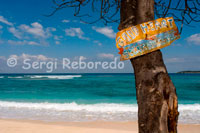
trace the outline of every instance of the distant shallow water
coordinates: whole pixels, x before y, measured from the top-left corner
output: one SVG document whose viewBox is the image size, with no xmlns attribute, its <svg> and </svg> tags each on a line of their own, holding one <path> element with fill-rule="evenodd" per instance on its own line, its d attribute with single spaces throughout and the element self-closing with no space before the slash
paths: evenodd
<svg viewBox="0 0 200 133">
<path fill-rule="evenodd" d="M 93 121 L 97 120 L 114 121 L 137 121 L 137 110 L 134 75 L 132 74 L 93 74 L 59 75 L 53 74 L 55 75 L 0 75 L 0 118 L 26 119 L 50 121 Z M 195 123 L 200 124 L 200 74 L 170 74 L 171 77 L 176 87 L 179 100 L 179 123 Z"/>
</svg>

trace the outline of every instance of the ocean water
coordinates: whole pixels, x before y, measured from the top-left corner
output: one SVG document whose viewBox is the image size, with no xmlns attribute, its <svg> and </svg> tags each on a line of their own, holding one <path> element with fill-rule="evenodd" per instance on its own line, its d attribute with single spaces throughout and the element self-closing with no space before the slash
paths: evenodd
<svg viewBox="0 0 200 133">
<path fill-rule="evenodd" d="M 113 121 L 137 121 L 137 111 L 135 83 L 135 79 L 133 74 L 69 74 L 61 75 L 57 74 L 51 75 L 41 75 L 43 74 L 32 75 L 15 74 L 10 75 L 3 74 L 5 75 L 0 75 L 0 118 L 21 119 L 51 121 L 94 121 L 98 120 Z M 178 96 L 179 108 L 180 113 L 179 118 L 179 123 L 191 123 L 200 124 L 200 74 L 169 74 L 176 87 Z"/>
</svg>

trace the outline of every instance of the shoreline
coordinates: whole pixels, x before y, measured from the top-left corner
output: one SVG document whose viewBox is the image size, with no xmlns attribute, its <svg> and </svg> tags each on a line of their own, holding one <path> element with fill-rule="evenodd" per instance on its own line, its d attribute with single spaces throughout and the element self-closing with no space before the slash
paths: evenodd
<svg viewBox="0 0 200 133">
<path fill-rule="evenodd" d="M 67 133 L 65 132 L 74 133 L 79 133 L 80 131 L 84 133 L 133 133 L 137 133 L 138 131 L 138 127 L 137 122 L 132 121 L 128 122 L 119 122 L 115 121 L 111 122 L 103 121 L 81 122 L 52 122 L 33 120 L 27 120 L 7 119 L 0 119 L 0 132 L 5 133 L 55 133 Z M 178 132 L 185 133 L 198 133 L 200 130 L 200 124 L 178 124 Z"/>
</svg>

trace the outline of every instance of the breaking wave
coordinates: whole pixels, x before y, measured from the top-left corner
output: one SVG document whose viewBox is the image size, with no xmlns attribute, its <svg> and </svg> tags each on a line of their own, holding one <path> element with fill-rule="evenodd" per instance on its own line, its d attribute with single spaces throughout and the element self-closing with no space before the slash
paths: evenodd
<svg viewBox="0 0 200 133">
<path fill-rule="evenodd" d="M 118 104 L 110 103 L 88 104 L 78 104 L 74 102 L 70 103 L 47 103 L 49 102 L 41 103 L 18 102 L 16 102 L 0 101 L 0 117 L 2 118 L 31 119 L 37 120 L 56 121 L 93 121 L 97 120 L 114 121 L 136 121 L 137 119 L 137 112 L 138 108 L 136 104 Z M 200 104 L 185 104 L 187 105 L 182 104 L 180 105 L 179 106 L 179 111 L 180 113 L 179 118 L 179 122 L 182 123 L 192 123 L 199 124 L 200 122 Z"/>
</svg>

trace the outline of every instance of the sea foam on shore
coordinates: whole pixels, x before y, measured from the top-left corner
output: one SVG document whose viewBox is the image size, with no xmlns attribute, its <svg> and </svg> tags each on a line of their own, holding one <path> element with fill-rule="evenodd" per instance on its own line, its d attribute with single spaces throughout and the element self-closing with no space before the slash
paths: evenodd
<svg viewBox="0 0 200 133">
<path fill-rule="evenodd" d="M 115 104 L 110 103 L 90 104 L 78 104 L 74 102 L 72 103 L 38 103 L 18 102 L 0 101 L 0 118 L 4 118 L 25 119 L 39 120 L 50 121 L 93 121 L 99 120 L 110 121 L 136 121 L 137 119 L 137 110 L 138 108 L 136 104 Z M 182 123 L 194 123 L 199 124 L 200 122 L 199 118 L 200 116 L 200 106 L 199 104 L 195 104 L 185 105 L 181 104 L 180 106 L 179 104 L 179 113 L 180 111 L 179 122 Z"/>
</svg>

